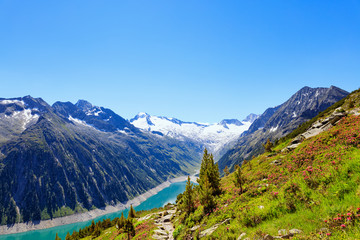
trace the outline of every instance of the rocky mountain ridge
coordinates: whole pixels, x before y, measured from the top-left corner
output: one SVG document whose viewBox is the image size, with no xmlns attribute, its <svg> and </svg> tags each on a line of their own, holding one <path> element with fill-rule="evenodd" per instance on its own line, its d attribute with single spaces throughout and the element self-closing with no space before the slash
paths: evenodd
<svg viewBox="0 0 360 240">
<path fill-rule="evenodd" d="M 254 156 L 263 152 L 264 150 L 262 146 L 266 141 L 268 139 L 275 141 L 291 132 L 295 129 L 302 123 L 314 117 L 319 113 L 343 98 L 349 93 L 332 85 L 330 88 L 316 88 L 304 87 L 297 92 L 281 105 L 271 108 L 269 108 L 261 115 L 254 122 L 249 128 L 248 131 L 244 132 L 232 149 L 226 152 L 219 161 L 219 167 L 222 171 L 227 165 L 232 170 L 236 164 L 240 164 L 245 159 L 250 159 Z"/>
</svg>

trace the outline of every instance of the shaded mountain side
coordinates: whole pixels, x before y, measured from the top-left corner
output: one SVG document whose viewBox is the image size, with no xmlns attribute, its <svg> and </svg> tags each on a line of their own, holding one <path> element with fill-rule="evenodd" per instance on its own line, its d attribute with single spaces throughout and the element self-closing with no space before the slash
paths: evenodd
<svg viewBox="0 0 360 240">
<path fill-rule="evenodd" d="M 126 120 L 109 109 L 102 107 L 94 106 L 90 103 L 84 100 L 79 100 L 75 105 L 70 102 L 55 102 L 52 107 L 57 114 L 67 119 L 71 116 L 73 118 L 81 120 L 89 124 L 102 131 L 109 132 L 114 132 L 120 130 L 129 129 L 134 132 L 138 133 L 141 132 Z"/>
<path fill-rule="evenodd" d="M 219 168 L 221 172 L 227 165 L 232 170 L 234 170 L 234 166 L 241 163 L 244 159 L 250 159 L 255 156 L 264 152 L 263 145 L 267 139 L 274 141 L 288 134 L 298 127 L 301 124 L 316 116 L 317 114 L 348 95 L 348 92 L 336 87 L 332 86 L 329 88 L 315 88 L 305 87 L 300 90 L 284 103 L 274 108 L 269 108 L 250 126 L 248 131 L 242 134 L 233 148 L 224 154 L 219 161 Z"/>
<path fill-rule="evenodd" d="M 200 150 L 171 138 L 160 138 L 143 132 L 137 129 L 110 110 L 100 109 L 108 116 L 84 115 L 82 119 L 75 118 L 81 116 L 81 109 L 74 109 L 78 114 L 64 108 L 60 114 L 59 105 L 53 108 L 40 99 L 27 97 L 9 100 L 0 99 L 0 125 L 8 130 L 1 130 L 0 157 L 0 218 L 1 224 L 11 224 L 17 222 L 24 222 L 63 216 L 125 201 L 154 187 L 172 177 L 190 173 L 198 164 Z M 114 121 L 105 121 L 101 123 L 101 117 L 111 117 Z M 38 103 L 31 106 L 31 102 Z"/>
</svg>

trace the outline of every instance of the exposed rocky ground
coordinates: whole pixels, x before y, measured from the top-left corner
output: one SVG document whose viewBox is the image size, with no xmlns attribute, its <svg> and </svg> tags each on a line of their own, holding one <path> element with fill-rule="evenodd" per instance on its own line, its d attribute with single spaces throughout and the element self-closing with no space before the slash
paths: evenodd
<svg viewBox="0 0 360 240">
<path fill-rule="evenodd" d="M 158 229 L 154 230 L 154 234 L 152 237 L 155 239 L 166 239 L 171 240 L 175 239 L 173 237 L 174 227 L 171 221 L 172 218 L 176 211 L 176 208 L 171 208 L 171 209 L 160 212 L 158 212 L 155 216 L 155 224 L 158 225 Z"/>
<path fill-rule="evenodd" d="M 268 109 L 258 118 L 254 122 L 250 127 L 248 131 L 244 132 L 237 142 L 234 147 L 224 154 L 219 161 L 219 167 L 221 174 L 226 165 L 232 172 L 235 168 L 235 165 L 240 164 L 244 159 L 248 160 L 255 156 L 263 153 L 264 149 L 262 145 L 269 139 L 272 141 L 279 139 L 290 133 L 303 123 L 311 119 L 321 112 L 348 95 L 349 93 L 343 90 L 333 86 L 329 88 L 315 88 L 305 87 L 297 92 L 281 105 Z"/>
</svg>

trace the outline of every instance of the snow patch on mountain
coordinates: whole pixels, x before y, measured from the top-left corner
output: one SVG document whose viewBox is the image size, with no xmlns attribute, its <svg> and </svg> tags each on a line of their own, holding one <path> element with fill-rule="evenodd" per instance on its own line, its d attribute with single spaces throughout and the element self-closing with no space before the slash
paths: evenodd
<svg viewBox="0 0 360 240">
<path fill-rule="evenodd" d="M 27 129 L 30 125 L 35 124 L 39 117 L 39 115 L 34 113 L 31 109 L 23 109 L 19 111 L 14 111 L 10 114 L 6 114 L 2 113 L 0 115 L 0 119 L 4 120 L 8 124 L 15 127 L 16 128 L 21 132 Z M 24 105 L 24 102 L 20 101 L 19 102 L 15 101 L 7 101 L 6 105 L 7 104 L 10 104 L 15 103 Z M 0 101 L 3 102 L 5 101 Z"/>
<path fill-rule="evenodd" d="M 69 120 L 74 123 L 78 125 L 84 126 L 87 127 L 94 129 L 98 131 L 102 131 L 98 129 L 82 120 L 75 118 L 74 118 L 70 115 L 69 114 L 68 120 Z"/>
<path fill-rule="evenodd" d="M 10 100 L 6 99 L 4 100 L 0 100 L 0 104 L 4 105 L 17 103 L 18 104 L 22 106 L 26 105 L 25 104 L 24 101 L 18 100 Z"/>
<path fill-rule="evenodd" d="M 273 127 L 268 131 L 272 132 L 276 132 L 279 126 L 278 125 L 275 127 Z"/>
<path fill-rule="evenodd" d="M 257 115 L 253 114 L 245 120 L 241 121 L 234 119 L 225 119 L 219 123 L 212 124 L 208 124 L 193 122 L 185 122 L 175 118 L 171 118 L 156 116 L 151 116 L 145 113 L 139 113 L 132 119 L 129 121 L 136 127 L 151 132 L 159 132 L 166 136 L 186 141 L 188 139 L 190 139 L 204 145 L 211 152 L 215 154 L 222 150 L 223 147 L 231 142 L 235 141 L 241 134 L 249 128 L 252 123 L 257 117 Z"/>
<path fill-rule="evenodd" d="M 99 107 L 95 107 L 93 108 L 85 113 L 87 114 L 85 115 L 90 115 L 99 116 L 100 113 L 103 113 L 102 109 Z"/>
<path fill-rule="evenodd" d="M 37 121 L 39 117 L 40 116 L 36 114 L 32 114 L 32 110 L 30 109 L 25 109 L 21 111 L 14 111 L 10 116 L 6 116 L 7 118 L 11 118 L 15 121 L 21 122 L 22 128 L 24 130 L 26 129 L 29 124 L 29 123 L 33 123 Z"/>
</svg>

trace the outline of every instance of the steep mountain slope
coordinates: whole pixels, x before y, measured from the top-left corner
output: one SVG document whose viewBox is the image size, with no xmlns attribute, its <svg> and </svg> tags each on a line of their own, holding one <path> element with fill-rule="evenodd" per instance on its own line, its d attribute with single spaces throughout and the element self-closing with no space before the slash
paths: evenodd
<svg viewBox="0 0 360 240">
<path fill-rule="evenodd" d="M 135 234 L 134 239 L 156 239 L 165 238 L 169 234 L 160 225 L 164 223 L 169 224 L 169 218 L 175 227 L 173 234 L 174 239 L 264 239 L 360 239 L 359 225 L 360 221 L 360 200 L 359 196 L 360 162 L 360 89 L 342 100 L 336 103 L 336 107 L 330 107 L 310 121 L 307 129 L 298 128 L 292 135 L 298 137 L 289 139 L 274 148 L 272 152 L 261 155 L 241 166 L 242 193 L 239 186 L 234 185 L 235 172 L 221 179 L 221 187 L 223 191 L 220 195 L 213 198 L 216 206 L 208 213 L 204 213 L 204 205 L 211 201 L 200 201 L 199 188 L 195 188 L 191 198 L 184 194 L 178 196 L 176 206 L 168 205 L 161 209 L 156 209 L 146 212 L 141 212 L 138 219 L 134 219 L 135 225 Z M 126 233 L 122 230 L 116 229 L 115 222 L 100 230 L 98 239 L 122 239 L 126 237 Z M 295 149 L 287 147 L 300 136 L 315 128 L 319 128 L 319 124 L 327 124 L 330 119 L 331 127 L 302 141 Z M 186 214 L 188 204 L 184 206 L 184 199 L 193 199 L 195 208 L 190 214 Z M 341 119 L 337 118 L 341 112 Z"/>
<path fill-rule="evenodd" d="M 219 167 L 222 171 L 227 165 L 230 169 L 234 169 L 234 165 L 241 163 L 245 159 L 250 159 L 254 156 L 263 152 L 262 144 L 265 143 L 268 138 L 273 141 L 282 137 L 289 133 L 299 126 L 302 123 L 312 118 L 336 102 L 348 95 L 348 92 L 333 86 L 329 88 L 315 88 L 305 87 L 300 90 L 284 103 L 276 107 L 267 109 L 249 128 L 249 130 L 242 135 L 232 149 L 225 153 L 223 157 L 219 161 Z"/>
<path fill-rule="evenodd" d="M 144 130 L 181 140 L 189 143 L 198 144 L 200 148 L 206 147 L 214 154 L 215 158 L 220 156 L 226 150 L 230 148 L 235 140 L 245 131 L 246 131 L 258 116 L 254 114 L 250 114 L 245 120 L 241 121 L 234 119 L 225 119 L 216 124 L 208 124 L 192 122 L 186 122 L 173 118 L 151 116 L 145 113 L 140 113 L 130 120 L 133 125 Z"/>
<path fill-rule="evenodd" d="M 144 133 L 110 110 L 93 106 L 88 102 L 80 101 L 76 104 L 56 102 L 52 108 L 41 99 L 35 99 L 28 96 L 23 98 L 7 99 L 0 99 L 0 218 L 1 224 L 52 218 L 89 210 L 95 207 L 102 207 L 108 204 L 114 204 L 124 201 L 149 189 L 174 176 L 187 174 L 198 165 L 199 149 L 190 147 L 175 139 Z"/>
</svg>

